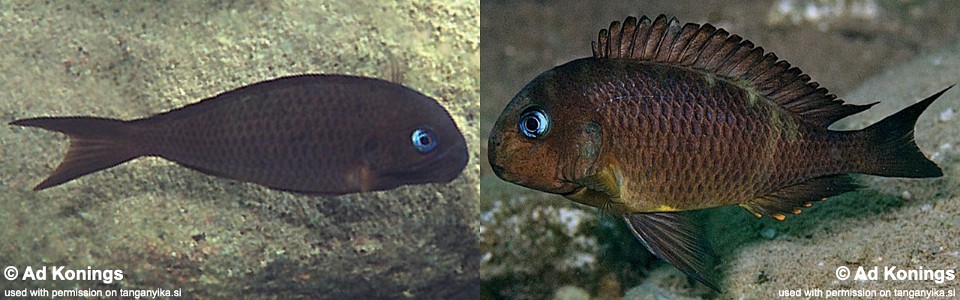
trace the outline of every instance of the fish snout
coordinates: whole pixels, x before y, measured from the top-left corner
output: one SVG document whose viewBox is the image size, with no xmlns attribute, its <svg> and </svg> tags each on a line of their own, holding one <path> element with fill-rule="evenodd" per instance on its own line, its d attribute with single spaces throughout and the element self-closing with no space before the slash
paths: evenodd
<svg viewBox="0 0 960 300">
<path fill-rule="evenodd" d="M 499 177 L 504 168 L 498 163 L 498 159 L 499 148 L 502 144 L 502 140 L 499 136 L 495 134 L 490 137 L 488 141 L 488 161 L 494 171 Z"/>
<path fill-rule="evenodd" d="M 492 169 L 497 176 L 501 176 L 502 173 L 504 169 L 493 161 L 490 161 Z"/>
<path fill-rule="evenodd" d="M 457 145 L 447 148 L 432 159 L 429 164 L 422 167 L 433 174 L 434 182 L 443 183 L 448 183 L 459 177 L 463 172 L 469 162 L 470 155 L 465 141 L 461 140 Z"/>
<path fill-rule="evenodd" d="M 506 181 L 516 183 L 522 185 L 523 180 L 516 168 L 519 162 L 516 161 L 518 152 L 514 144 L 508 142 L 504 142 L 500 135 L 494 135 L 489 139 L 488 150 L 488 161 L 494 173 L 500 178 Z"/>
</svg>

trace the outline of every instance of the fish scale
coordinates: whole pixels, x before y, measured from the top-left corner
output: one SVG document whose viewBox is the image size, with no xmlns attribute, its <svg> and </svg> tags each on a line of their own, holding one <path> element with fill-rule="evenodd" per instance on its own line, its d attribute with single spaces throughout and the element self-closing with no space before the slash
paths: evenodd
<svg viewBox="0 0 960 300">
<path fill-rule="evenodd" d="M 116 165 L 141 156 L 158 156 L 198 171 L 227 178 L 260 184 L 275 189 L 310 194 L 336 195 L 395 188 L 402 185 L 452 181 L 461 173 L 468 160 L 465 140 L 446 110 L 434 100 L 409 88 L 377 79 L 353 76 L 308 74 L 278 78 L 241 87 L 189 105 L 150 117 L 128 121 L 90 117 L 44 117 L 13 121 L 11 125 L 32 126 L 66 133 L 71 139 L 71 146 L 65 158 L 52 175 L 34 188 L 38 190 L 58 185 L 83 175 Z M 425 139 L 417 139 L 418 131 Z"/>
<path fill-rule="evenodd" d="M 757 217 L 768 216 L 783 221 L 787 214 L 796 214 L 814 202 L 859 188 L 846 173 L 859 173 L 892 177 L 922 178 L 943 176 L 939 167 L 924 156 L 913 141 L 913 129 L 920 114 L 947 88 L 864 129 L 851 131 L 829 131 L 828 126 L 839 119 L 867 110 L 874 104 L 858 105 L 844 103 L 797 68 L 736 35 L 708 24 L 684 24 L 661 15 L 655 19 L 630 17 L 601 31 L 593 45 L 593 57 L 581 58 L 543 72 L 524 87 L 502 111 L 489 137 L 488 154 L 493 171 L 502 179 L 537 190 L 562 195 L 571 200 L 622 215 L 631 230 L 647 249 L 697 280 L 719 290 L 705 275 L 712 257 L 710 248 L 699 235 L 697 226 L 680 211 L 738 204 Z"/>
<path fill-rule="evenodd" d="M 697 114 L 689 101 L 669 101 L 673 99 L 713 99 L 715 107 L 744 107 L 743 97 L 724 97 L 717 95 L 695 95 L 679 89 L 683 86 L 660 85 L 656 86 L 644 85 L 633 90 L 597 91 L 591 94 L 602 96 L 588 100 L 599 105 L 608 102 L 604 95 L 625 95 L 616 105 L 605 104 L 607 111 L 601 113 L 616 117 L 603 119 L 610 122 L 600 127 L 641 133 L 622 137 L 607 146 L 615 152 L 611 156 L 620 157 L 625 172 L 636 179 L 626 181 L 628 190 L 656 190 L 661 192 L 648 196 L 652 203 L 662 204 L 664 200 L 674 201 L 666 203 L 677 209 L 696 209 L 709 198 L 720 197 L 732 204 L 754 197 L 757 193 L 754 187 L 735 183 L 753 183 L 753 180 L 734 181 L 735 184 L 723 185 L 719 182 L 713 185 L 707 185 L 706 189 L 693 191 L 684 188 L 703 180 L 697 177 L 692 178 L 676 176 L 691 171 L 695 173 L 708 168 L 699 164 L 704 156 L 695 155 L 693 161 L 679 159 L 712 149 L 720 149 L 719 153 L 709 153 L 715 157 L 723 157 L 738 153 L 746 153 L 738 159 L 721 161 L 723 169 L 734 171 L 728 176 L 748 178 L 763 176 L 757 168 L 768 165 L 774 161 L 755 162 L 751 156 L 765 151 L 742 147 L 752 143 L 745 140 L 749 138 L 765 143 L 764 133 L 752 134 L 746 128 L 748 123 L 767 124 L 765 119 L 748 120 L 742 115 L 727 119 L 714 127 L 721 134 L 710 136 L 706 139 L 691 134 L 691 126 Z M 610 73 L 599 81 L 627 80 L 634 82 L 680 82 L 684 79 L 675 79 L 663 73 L 655 75 L 658 79 L 650 79 L 644 74 L 628 72 L 626 74 Z M 630 109 L 624 109 L 625 106 L 639 107 L 639 111 L 651 111 L 656 113 L 641 116 L 629 115 Z M 642 121 L 630 122 L 626 120 L 648 119 L 663 120 L 656 125 L 643 128 Z M 652 169 L 657 179 L 650 183 L 645 183 L 642 173 Z M 657 164 L 641 161 L 631 161 L 626 159 L 639 159 L 648 157 L 661 157 Z M 622 89 L 624 85 L 610 84 L 600 84 L 591 86 Z M 645 99 L 666 99 L 667 101 L 644 102 Z M 719 115 L 736 115 L 728 111 Z M 629 166 L 644 166 L 638 170 Z M 638 93 L 647 97 L 637 97 Z M 760 125 L 755 127 L 770 129 Z M 694 192 L 687 196 L 686 191 Z M 775 185 L 779 182 L 767 182 Z"/>
<path fill-rule="evenodd" d="M 336 111 L 353 111 L 360 116 L 371 113 L 356 105 L 364 99 L 340 98 L 337 102 L 322 100 L 326 97 L 344 97 L 337 84 L 325 88 L 331 92 L 319 101 L 299 101 L 307 96 L 293 91 L 281 92 L 275 97 L 266 97 L 267 101 L 250 101 L 249 97 L 240 101 L 241 105 L 225 108 L 224 113 L 234 117 L 215 120 L 200 117 L 184 118 L 164 126 L 151 126 L 151 131 L 156 135 L 188 137 L 177 143 L 154 145 L 155 154 L 186 165 L 197 166 L 214 173 L 227 174 L 242 174 L 237 179 L 254 182 L 268 182 L 272 185 L 281 185 L 304 189 L 311 184 L 316 188 L 331 188 L 309 171 L 323 168 L 349 170 L 356 167 L 355 153 L 363 153 L 363 145 L 348 142 L 348 135 L 339 134 L 335 131 L 323 131 L 314 129 L 336 126 Z M 323 141 L 337 146 L 338 151 L 324 155 L 306 155 L 310 149 L 323 149 L 322 144 L 310 142 L 305 143 L 289 142 L 302 136 L 304 141 Z M 301 125 L 287 127 L 280 131 L 277 120 Z M 234 148 L 242 149 L 238 156 L 227 155 Z M 291 104 L 283 103 L 286 99 L 298 99 Z"/>
</svg>

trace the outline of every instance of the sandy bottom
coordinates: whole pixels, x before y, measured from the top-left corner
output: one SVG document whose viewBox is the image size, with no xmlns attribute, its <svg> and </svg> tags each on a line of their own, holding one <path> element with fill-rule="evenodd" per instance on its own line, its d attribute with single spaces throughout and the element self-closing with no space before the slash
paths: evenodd
<svg viewBox="0 0 960 300">
<path fill-rule="evenodd" d="M 470 165 L 461 177 L 446 185 L 409 186 L 390 191 L 331 197 L 299 196 L 203 175 L 159 159 L 144 158 L 38 193 L 29 190 L 52 171 L 66 150 L 65 136 L 40 130 L 4 126 L 0 131 L 0 263 L 20 269 L 61 266 L 71 269 L 123 270 L 122 281 L 91 280 L 0 281 L 0 289 L 163 289 L 180 291 L 183 296 L 202 298 L 393 298 L 476 297 L 478 282 L 477 220 L 479 151 L 472 152 Z M 90 115 L 128 119 L 143 117 L 188 104 L 230 89 L 263 80 L 300 73 L 334 73 L 386 78 L 397 68 L 403 76 L 402 83 L 436 99 L 449 111 L 466 137 L 470 149 L 478 149 L 479 73 L 479 2 L 388 1 L 191 1 L 175 2 L 57 1 L 2 1 L 0 9 L 0 118 L 4 122 L 29 116 Z"/>
</svg>

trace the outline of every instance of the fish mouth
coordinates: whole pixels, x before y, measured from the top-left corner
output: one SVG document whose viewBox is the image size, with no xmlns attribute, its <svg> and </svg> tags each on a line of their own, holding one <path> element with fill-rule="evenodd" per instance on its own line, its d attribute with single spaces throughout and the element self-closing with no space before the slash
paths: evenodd
<svg viewBox="0 0 960 300">
<path fill-rule="evenodd" d="M 496 176 L 505 181 L 517 184 L 522 186 L 526 186 L 522 177 L 508 170 L 504 167 L 500 165 L 495 161 L 491 160 L 490 163 L 492 170 Z"/>
<path fill-rule="evenodd" d="M 499 148 L 500 148 L 502 143 L 502 139 L 497 134 L 493 134 L 489 137 L 488 144 L 488 161 L 492 169 L 497 176 L 505 180 L 503 173 L 505 168 L 499 164 L 498 157 L 498 153 L 501 152 Z"/>
<path fill-rule="evenodd" d="M 439 167 L 444 166 L 439 161 L 443 161 L 449 164 L 453 162 L 454 168 L 449 168 L 448 172 L 441 173 L 441 178 L 445 178 L 442 182 L 447 183 L 457 178 L 462 173 L 469 161 L 469 153 L 465 143 L 455 147 L 449 149 L 440 154 L 433 160 L 438 161 L 435 165 Z M 447 160 L 452 157 L 459 160 L 452 162 Z"/>
<path fill-rule="evenodd" d="M 495 175 L 504 180 L 509 182 L 513 182 L 513 179 L 516 179 L 515 176 L 510 176 L 511 174 L 500 164 L 496 154 L 496 151 L 493 147 L 489 151 L 488 161 Z"/>
<path fill-rule="evenodd" d="M 497 176 L 502 178 L 502 175 L 504 168 L 494 163 L 491 163 L 491 167 L 493 171 Z"/>
<path fill-rule="evenodd" d="M 457 146 L 448 148 L 443 151 L 438 153 L 433 157 L 408 166 L 398 170 L 383 173 L 379 176 L 392 178 L 404 184 L 439 183 L 449 183 L 458 177 L 462 173 L 469 161 L 469 154 L 465 142 Z"/>
</svg>

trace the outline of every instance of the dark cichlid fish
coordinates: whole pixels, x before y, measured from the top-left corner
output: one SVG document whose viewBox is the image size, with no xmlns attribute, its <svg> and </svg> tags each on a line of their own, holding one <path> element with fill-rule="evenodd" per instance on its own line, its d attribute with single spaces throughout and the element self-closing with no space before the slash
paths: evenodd
<svg viewBox="0 0 960 300">
<path fill-rule="evenodd" d="M 660 15 L 656 20 L 629 18 L 600 32 L 591 57 L 575 60 L 542 73 L 519 92 L 501 114 L 489 138 L 489 160 L 496 174 L 504 180 L 546 192 L 563 195 L 571 200 L 622 214 L 634 233 L 651 252 L 714 289 L 719 289 L 704 277 L 712 253 L 691 222 L 675 212 L 738 204 L 757 217 L 765 215 L 781 220 L 814 202 L 859 188 L 847 174 L 858 173 L 892 177 L 937 177 L 943 175 L 938 166 L 924 157 L 913 140 L 913 129 L 918 117 L 945 89 L 865 129 L 850 131 L 828 130 L 830 123 L 870 108 L 873 104 L 861 105 L 845 104 L 793 66 L 740 37 L 709 25 L 683 24 Z"/>
<path fill-rule="evenodd" d="M 158 156 L 203 173 L 259 184 L 275 189 L 300 193 L 333 195 L 391 189 L 402 185 L 448 182 L 459 176 L 469 159 L 465 140 L 446 110 L 431 98 L 404 86 L 373 78 L 337 75 L 300 75 L 264 81 L 219 94 L 205 100 L 147 118 L 128 121 L 91 117 L 47 117 L 16 120 L 11 125 L 30 126 L 66 133 L 70 138 L 70 149 L 53 174 L 33 189 L 40 190 L 58 185 L 89 173 L 108 168 L 141 156 Z"/>
</svg>

